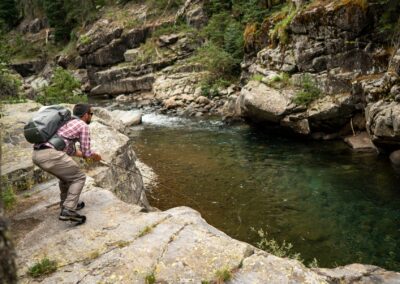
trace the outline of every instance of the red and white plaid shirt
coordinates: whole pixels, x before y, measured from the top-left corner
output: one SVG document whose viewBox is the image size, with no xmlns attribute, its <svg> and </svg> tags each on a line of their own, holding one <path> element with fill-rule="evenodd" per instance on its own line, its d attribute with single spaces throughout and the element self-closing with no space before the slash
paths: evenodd
<svg viewBox="0 0 400 284">
<path fill-rule="evenodd" d="M 81 151 L 84 157 L 89 157 L 93 154 L 90 149 L 91 145 L 90 144 L 90 134 L 88 125 L 80 119 L 72 119 L 58 129 L 57 134 L 62 137 L 66 144 L 66 146 L 63 151 L 67 153 L 68 155 L 72 156 L 76 152 L 75 143 L 79 142 Z M 49 143 L 45 143 L 45 145 L 54 148 L 54 146 Z"/>
</svg>

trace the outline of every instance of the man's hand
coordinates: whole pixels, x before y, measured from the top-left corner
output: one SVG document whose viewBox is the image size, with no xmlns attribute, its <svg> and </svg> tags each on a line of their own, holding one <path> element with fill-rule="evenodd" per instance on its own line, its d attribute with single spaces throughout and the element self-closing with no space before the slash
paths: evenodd
<svg viewBox="0 0 400 284">
<path fill-rule="evenodd" d="M 96 161 L 101 161 L 102 159 L 100 155 L 96 153 L 92 153 L 92 155 L 88 158 L 93 159 L 91 160 L 98 162 Z"/>
<path fill-rule="evenodd" d="M 74 154 L 74 156 L 79 157 L 83 158 L 81 157 L 83 157 L 83 153 L 81 151 L 77 150 L 76 150 Z"/>
</svg>

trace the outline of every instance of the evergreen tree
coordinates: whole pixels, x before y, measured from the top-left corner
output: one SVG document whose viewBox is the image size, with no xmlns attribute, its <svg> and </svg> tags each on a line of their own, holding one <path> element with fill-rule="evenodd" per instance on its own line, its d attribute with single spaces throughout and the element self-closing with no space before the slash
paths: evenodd
<svg viewBox="0 0 400 284">
<path fill-rule="evenodd" d="M 56 42 L 69 40 L 71 29 L 72 31 L 72 25 L 66 21 L 67 15 L 66 11 L 64 7 L 64 0 L 44 0 L 44 7 L 51 27 L 54 27 L 55 31 L 55 40 Z"/>
<path fill-rule="evenodd" d="M 3 25 L 5 26 L 3 27 L 8 29 L 12 27 L 17 23 L 18 19 L 18 12 L 15 1 L 13 0 L 1 0 L 0 3 L 0 29 L 2 24 Z"/>
</svg>

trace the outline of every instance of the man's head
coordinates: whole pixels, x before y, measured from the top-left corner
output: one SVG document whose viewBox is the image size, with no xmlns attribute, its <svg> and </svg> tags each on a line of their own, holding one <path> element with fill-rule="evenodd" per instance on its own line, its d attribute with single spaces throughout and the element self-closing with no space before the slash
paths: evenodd
<svg viewBox="0 0 400 284">
<path fill-rule="evenodd" d="M 76 104 L 74 107 L 73 111 L 73 115 L 78 117 L 82 120 L 88 124 L 90 124 L 91 120 L 93 114 L 91 110 L 91 105 L 87 104 Z"/>
</svg>

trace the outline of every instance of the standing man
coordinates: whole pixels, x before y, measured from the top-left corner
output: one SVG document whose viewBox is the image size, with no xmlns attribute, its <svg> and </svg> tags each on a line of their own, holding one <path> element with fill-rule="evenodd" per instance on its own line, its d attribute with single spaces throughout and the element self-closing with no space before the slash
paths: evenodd
<svg viewBox="0 0 400 284">
<path fill-rule="evenodd" d="M 86 177 L 84 173 L 79 167 L 77 163 L 70 156 L 82 157 L 86 159 L 89 158 L 95 161 L 100 161 L 102 157 L 98 154 L 92 153 L 90 147 L 90 134 L 88 125 L 90 124 L 93 115 L 90 104 L 75 104 L 73 111 L 73 118 L 58 129 L 57 133 L 64 141 L 66 145 L 62 151 L 56 150 L 54 146 L 48 142 L 40 144 L 35 144 L 32 159 L 34 164 L 55 176 L 59 179 L 61 213 L 58 220 L 67 221 L 73 221 L 79 224 L 84 223 L 87 218 L 83 215 L 79 215 L 76 211 L 81 209 L 85 206 L 85 202 L 79 202 L 80 195 L 85 183 Z M 80 143 L 80 150 L 76 150 L 75 146 L 76 141 Z"/>
</svg>

